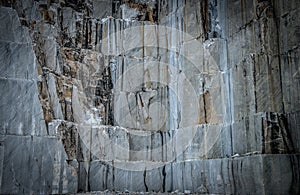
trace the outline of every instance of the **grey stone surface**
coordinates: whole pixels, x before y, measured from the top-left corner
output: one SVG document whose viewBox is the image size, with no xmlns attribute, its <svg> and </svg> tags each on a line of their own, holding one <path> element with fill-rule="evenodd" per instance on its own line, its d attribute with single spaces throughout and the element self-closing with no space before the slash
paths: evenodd
<svg viewBox="0 0 300 195">
<path fill-rule="evenodd" d="M 6 136 L 1 136 L 2 147 L 4 151 L 3 159 L 1 193 L 7 194 L 8 193 L 26 193 L 24 194 L 33 193 L 58 193 L 77 192 L 77 173 L 75 168 L 70 165 L 65 161 L 66 155 L 61 143 L 54 137 L 50 138 L 51 137 L 21 136 L 8 135 Z"/>
<path fill-rule="evenodd" d="M 37 78 L 37 74 L 34 53 L 31 44 L 31 42 L 23 43 L 19 43 L 16 41 L 11 42 L 1 41 L 0 46 L 0 52 L 1 54 L 0 59 L 2 66 L 1 65 L 0 76 L 3 77 L 7 78 L 30 79 L 35 79 Z"/>
<path fill-rule="evenodd" d="M 66 162 L 67 156 L 61 142 L 54 137 L 49 137 L 49 130 L 45 123 L 44 115 L 39 97 L 39 92 L 37 82 L 39 79 L 37 73 L 36 60 L 32 46 L 32 42 L 26 27 L 21 26 L 16 11 L 9 8 L 1 7 L 1 33 L 1 76 L 0 80 L 1 90 L 0 122 L 1 134 L 0 142 L 1 170 L 0 175 L 1 181 L 1 185 L 0 193 L 6 194 L 11 193 L 22 193 L 26 194 L 33 193 L 64 193 L 77 192 L 77 175 L 76 166 L 70 165 Z M 57 88 L 54 85 L 53 91 Z"/>
<path fill-rule="evenodd" d="M 92 154 L 91 159 L 94 160 L 111 161 L 115 160 L 120 161 L 133 161 L 166 162 L 190 160 L 196 159 L 217 158 L 225 158 L 231 156 L 232 149 L 231 142 L 231 130 L 230 126 L 216 125 L 201 125 L 196 127 L 184 128 L 175 130 L 150 132 L 138 130 L 128 129 L 117 127 L 109 127 L 105 126 L 93 127 L 90 135 L 88 131 L 89 126 L 81 126 L 79 131 L 83 142 L 81 147 L 86 147 L 90 149 Z M 259 139 L 252 145 L 262 145 Z M 234 142 L 236 148 L 239 146 L 238 141 Z M 254 151 L 260 153 L 262 151 L 253 150 L 249 149 L 250 152 Z M 243 154 L 248 152 L 246 150 L 240 153 Z M 87 133 L 82 132 L 80 131 L 86 131 Z M 89 159 L 87 156 L 85 160 Z M 242 138 L 238 137 L 237 140 Z"/>
<path fill-rule="evenodd" d="M 182 192 L 189 191 L 197 193 L 221 194 L 234 192 L 236 193 L 243 189 L 243 193 L 250 193 L 261 194 L 259 193 L 274 194 L 283 193 L 289 191 L 293 193 L 298 193 L 297 186 L 299 182 L 296 177 L 291 175 L 294 168 L 299 174 L 299 155 L 254 155 L 256 156 L 240 157 L 232 159 L 224 159 L 196 160 L 192 161 L 171 163 L 165 164 L 162 168 L 146 171 L 129 171 L 117 169 L 110 166 L 104 162 L 100 162 L 94 161 L 90 168 L 91 176 L 90 180 L 92 181 L 91 190 L 96 191 L 103 191 L 106 189 L 113 189 L 119 191 L 132 191 L 137 192 L 146 190 L 157 192 Z M 163 185 L 154 185 L 153 180 Z M 275 186 L 273 187 L 266 187 L 266 182 L 268 186 Z M 92 170 L 101 170 L 100 172 Z"/>
<path fill-rule="evenodd" d="M 166 0 L 162 1 L 142 0 L 119 1 L 115 0 L 43 1 L 26 0 L 22 1 L 0 1 L 0 141 L 0 193 L 37 194 L 67 194 L 72 193 L 97 194 L 299 194 L 299 138 L 299 1 L 264 1 Z"/>
<path fill-rule="evenodd" d="M 289 51 L 285 51 L 286 53 L 282 55 L 281 56 L 281 64 L 284 64 L 283 68 L 281 68 L 282 81 L 283 99 L 284 108 L 286 112 L 291 112 L 291 113 L 299 111 L 299 93 L 295 93 L 292 91 L 298 91 L 300 87 L 296 84 L 299 83 L 299 54 L 300 50 L 299 47 Z"/>
<path fill-rule="evenodd" d="M 43 116 L 43 112 L 38 97 L 36 82 L 28 80 L 7 79 L 1 78 L 0 81 L 1 90 L 6 91 L 0 96 L 1 101 L 0 112 L 1 110 L 0 121 L 1 130 L 4 134 L 25 135 L 36 135 L 38 136 L 47 134 L 45 123 Z"/>
<path fill-rule="evenodd" d="M 93 13 L 95 18 L 100 19 L 105 18 L 111 16 L 112 16 L 112 1 L 110 0 L 106 1 L 108 0 L 93 0 Z"/>
<path fill-rule="evenodd" d="M 300 115 L 299 110 L 298 112 L 292 113 L 287 114 L 286 116 L 287 120 L 288 128 L 290 130 L 290 134 L 293 144 L 294 150 L 298 152 L 300 147 L 299 143 L 300 135 L 299 131 L 294 130 L 297 129 L 299 129 L 299 124 L 300 126 L 299 119 Z"/>
<path fill-rule="evenodd" d="M 299 7 L 294 7 L 298 9 L 295 9 L 290 11 L 283 16 L 279 18 L 280 23 L 279 30 L 282 32 L 286 32 L 284 33 L 280 33 L 279 36 L 279 40 L 280 50 L 282 53 L 287 51 L 292 50 L 296 47 L 299 47 L 300 34 L 299 29 L 299 25 L 297 21 L 299 21 L 299 14 L 297 14 L 299 11 Z"/>
<path fill-rule="evenodd" d="M 26 43 L 29 43 L 30 41 L 29 33 L 26 27 L 21 26 L 18 16 L 16 11 L 11 8 L 9 8 L 1 7 L 0 15 L 1 21 L 0 25 L 1 27 L 0 33 L 1 38 L 0 40 L 6 42 Z"/>
</svg>

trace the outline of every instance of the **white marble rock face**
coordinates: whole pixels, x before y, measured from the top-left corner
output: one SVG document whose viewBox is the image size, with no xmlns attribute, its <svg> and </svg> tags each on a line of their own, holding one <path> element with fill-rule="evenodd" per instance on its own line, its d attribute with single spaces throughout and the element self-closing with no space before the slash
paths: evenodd
<svg viewBox="0 0 300 195">
<path fill-rule="evenodd" d="M 145 0 L 107 0 L 51 1 L 24 0 L 20 1 L 0 1 L 0 194 L 9 194 L 165 194 L 296 194 L 300 193 L 299 162 L 300 140 L 299 99 L 299 1 L 293 0 L 284 3 L 280 1 L 261 1 L 165 0 L 161 1 Z"/>
</svg>

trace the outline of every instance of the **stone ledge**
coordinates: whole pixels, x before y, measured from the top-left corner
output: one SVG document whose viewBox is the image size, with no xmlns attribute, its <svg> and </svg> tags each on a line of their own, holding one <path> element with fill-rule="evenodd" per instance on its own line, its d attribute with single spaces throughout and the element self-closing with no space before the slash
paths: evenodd
<svg viewBox="0 0 300 195">
<path fill-rule="evenodd" d="M 221 159 L 193 161 L 167 164 L 156 169 L 137 171 L 124 170 L 113 167 L 102 162 L 92 162 L 89 171 L 89 179 L 91 190 L 94 191 L 113 190 L 127 192 L 151 191 L 158 192 L 183 192 L 188 191 L 196 193 L 235 193 L 276 194 L 284 194 L 290 192 L 299 193 L 299 174 L 292 174 L 293 169 L 296 173 L 299 166 L 300 154 L 287 155 L 282 153 L 277 155 L 257 155 L 233 159 Z"/>
</svg>

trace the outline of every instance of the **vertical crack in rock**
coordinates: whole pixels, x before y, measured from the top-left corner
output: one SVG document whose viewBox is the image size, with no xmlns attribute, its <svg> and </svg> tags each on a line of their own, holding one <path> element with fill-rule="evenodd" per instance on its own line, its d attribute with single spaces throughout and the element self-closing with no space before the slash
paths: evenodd
<svg viewBox="0 0 300 195">
<path fill-rule="evenodd" d="M 275 38 L 276 42 L 277 52 L 279 54 L 281 53 L 280 48 L 280 20 L 275 19 L 278 18 L 278 13 L 276 13 L 274 3 L 272 5 L 272 9 L 271 9 L 273 13 L 272 14 L 273 18 L 272 18 L 275 24 L 276 30 Z M 283 90 L 284 92 L 283 83 L 282 74 L 282 70 L 281 70 L 283 65 L 282 62 L 281 55 L 278 55 L 278 62 L 279 76 L 281 96 L 281 100 L 282 112 L 285 113 L 284 101 L 284 97 Z"/>
<path fill-rule="evenodd" d="M 253 83 L 254 89 L 257 89 L 257 85 L 256 81 L 257 83 L 256 78 L 256 73 L 257 75 L 256 70 L 255 58 L 252 54 L 251 58 L 253 62 Z M 257 101 L 257 90 L 254 90 L 255 107 L 255 111 L 256 113 L 258 109 L 257 106 L 258 106 Z"/>
<path fill-rule="evenodd" d="M 103 72 L 102 74 L 98 79 L 97 77 L 96 84 L 95 95 L 96 97 L 95 102 L 95 106 L 99 106 L 101 103 L 104 107 L 105 111 L 104 110 L 105 115 L 103 123 L 107 125 L 113 125 L 113 120 L 114 122 L 113 115 L 113 96 L 112 92 L 113 86 L 111 75 L 110 67 L 108 66 L 106 67 L 105 67 Z"/>
<path fill-rule="evenodd" d="M 68 159 L 76 159 L 77 157 L 77 142 L 78 144 L 77 137 L 77 131 L 76 127 L 72 124 L 70 123 L 62 122 L 60 126 L 59 124 L 58 131 L 58 140 L 59 138 L 62 142 L 64 146 L 66 152 L 68 156 Z"/>
<path fill-rule="evenodd" d="M 163 178 L 162 185 L 162 191 L 165 192 L 166 192 L 166 165 L 164 165 L 162 169 L 162 174 Z"/>
<path fill-rule="evenodd" d="M 264 124 L 264 144 L 264 148 L 263 152 L 266 153 L 274 153 L 272 154 L 281 153 L 294 153 L 294 149 L 293 144 L 286 121 L 284 115 L 279 115 L 276 113 L 267 113 Z"/>
<path fill-rule="evenodd" d="M 205 41 L 206 40 L 208 39 L 209 31 L 209 19 L 208 4 L 208 0 L 202 0 L 201 3 L 201 12 L 202 26 L 204 34 Z"/>
<path fill-rule="evenodd" d="M 144 184 L 146 193 L 147 192 L 148 192 L 149 189 L 148 188 L 146 181 L 147 174 L 147 170 L 145 169 L 143 174 L 144 182 L 143 180 Z"/>
<path fill-rule="evenodd" d="M 290 158 L 289 156 L 290 162 L 292 166 L 292 182 L 289 193 L 295 193 L 295 194 L 299 192 L 299 189 L 297 189 L 298 184 L 300 181 L 299 182 L 300 174 L 299 161 L 297 161 L 297 159 L 295 155 L 291 155 Z"/>
<path fill-rule="evenodd" d="M 288 126 L 287 118 L 283 114 L 279 114 L 281 115 L 277 116 L 279 121 L 279 128 L 280 128 L 283 139 L 283 140 L 286 150 L 287 153 L 295 153 L 295 150 L 290 130 Z"/>
</svg>

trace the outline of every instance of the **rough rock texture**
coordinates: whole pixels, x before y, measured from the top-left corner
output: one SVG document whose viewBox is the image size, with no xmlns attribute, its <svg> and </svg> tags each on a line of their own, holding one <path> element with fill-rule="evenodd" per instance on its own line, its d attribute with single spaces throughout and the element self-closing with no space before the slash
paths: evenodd
<svg viewBox="0 0 300 195">
<path fill-rule="evenodd" d="M 298 0 L 283 1 L 277 0 L 229 0 L 225 1 L 207 0 L 77 0 L 10 0 L 0 0 L 0 84 L 1 88 L 0 107 L 0 193 L 47 194 L 75 193 L 90 194 L 121 194 L 125 193 L 166 194 L 178 193 L 187 194 L 300 194 L 300 87 L 299 82 L 300 4 Z"/>
</svg>

